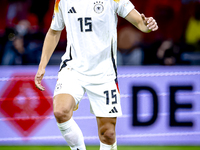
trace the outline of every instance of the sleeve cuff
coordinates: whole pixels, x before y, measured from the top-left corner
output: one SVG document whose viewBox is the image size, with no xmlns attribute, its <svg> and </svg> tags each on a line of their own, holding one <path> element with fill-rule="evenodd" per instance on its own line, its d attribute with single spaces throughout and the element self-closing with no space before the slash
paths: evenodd
<svg viewBox="0 0 200 150">
<path fill-rule="evenodd" d="M 125 18 L 131 11 L 132 10 L 135 8 L 133 4 L 131 3 L 130 3 L 126 6 L 125 10 L 126 8 L 126 10 L 122 15 L 121 17 Z"/>
<path fill-rule="evenodd" d="M 50 28 L 53 30 L 57 31 L 61 31 L 65 28 L 63 27 L 59 28 L 54 26 L 54 25 L 51 24 Z"/>
</svg>

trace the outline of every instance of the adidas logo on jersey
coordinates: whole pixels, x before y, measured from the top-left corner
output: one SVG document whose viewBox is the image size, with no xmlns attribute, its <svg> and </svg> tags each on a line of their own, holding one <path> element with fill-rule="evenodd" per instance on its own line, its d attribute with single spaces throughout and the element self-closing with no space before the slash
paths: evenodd
<svg viewBox="0 0 200 150">
<path fill-rule="evenodd" d="M 68 12 L 69 13 L 76 13 L 76 11 L 73 6 Z"/>
<path fill-rule="evenodd" d="M 118 113 L 117 109 L 115 108 L 117 107 L 113 107 L 113 109 L 108 113 Z"/>
</svg>

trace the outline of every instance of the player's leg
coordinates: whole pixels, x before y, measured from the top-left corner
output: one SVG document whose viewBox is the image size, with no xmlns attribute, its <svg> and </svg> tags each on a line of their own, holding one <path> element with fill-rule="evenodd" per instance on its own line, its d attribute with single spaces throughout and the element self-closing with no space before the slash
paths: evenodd
<svg viewBox="0 0 200 150">
<path fill-rule="evenodd" d="M 76 149 L 82 150 L 86 150 L 84 142 L 83 135 L 79 127 L 74 120 L 72 116 L 73 112 L 80 101 L 85 92 L 78 82 L 72 70 L 67 68 L 63 68 L 59 73 L 57 82 L 56 87 L 54 91 L 54 99 L 53 103 L 54 107 L 54 115 L 57 121 L 57 124 L 63 136 L 72 150 L 78 150 Z"/>
<path fill-rule="evenodd" d="M 98 132 L 100 140 L 100 150 L 116 150 L 117 148 L 115 130 L 116 121 L 116 117 L 121 116 L 122 114 L 120 102 L 120 96 L 117 84 L 116 85 L 115 81 L 111 81 L 111 82 L 100 84 L 91 84 L 86 86 L 86 91 L 90 101 L 91 109 L 91 113 L 92 113 L 96 116 L 97 120 L 98 128 Z"/>
<path fill-rule="evenodd" d="M 73 111 L 76 106 L 75 100 L 74 99 L 71 95 L 67 94 L 59 94 L 54 97 L 54 115 L 57 121 L 57 124 L 63 136 L 72 150 L 78 150 L 76 149 L 82 150 L 86 150 L 84 142 L 83 135 L 80 129 L 72 117 Z"/>
<path fill-rule="evenodd" d="M 115 130 L 116 120 L 117 120 L 115 116 L 114 118 L 108 117 L 96 117 L 97 121 L 98 129 L 98 133 L 100 141 L 100 150 L 117 150 L 116 138 L 116 134 Z"/>
<path fill-rule="evenodd" d="M 59 94 L 55 96 L 53 101 L 53 105 L 54 115 L 58 123 L 62 123 L 67 121 L 70 120 L 73 114 L 73 110 L 76 105 L 74 98 L 71 95 L 67 94 Z"/>
</svg>

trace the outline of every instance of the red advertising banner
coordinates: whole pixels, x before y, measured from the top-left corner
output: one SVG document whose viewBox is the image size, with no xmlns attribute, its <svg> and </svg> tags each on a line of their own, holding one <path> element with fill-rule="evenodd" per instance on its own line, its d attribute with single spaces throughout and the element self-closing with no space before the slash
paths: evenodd
<svg viewBox="0 0 200 150">
<path fill-rule="evenodd" d="M 49 115 L 50 112 L 52 112 L 52 99 L 50 91 L 48 90 L 48 86 L 46 86 L 44 81 L 43 83 L 47 88 L 46 90 L 42 92 L 38 90 L 35 86 L 34 81 L 34 75 L 36 74 L 31 74 L 27 73 L 16 73 L 10 76 L 10 78 L 6 83 L 2 90 L 0 102 L 0 109 L 2 114 L 6 117 L 8 121 L 16 130 L 18 132 L 23 136 L 29 136 L 32 132 L 43 120 L 44 122 L 44 117 Z"/>
</svg>

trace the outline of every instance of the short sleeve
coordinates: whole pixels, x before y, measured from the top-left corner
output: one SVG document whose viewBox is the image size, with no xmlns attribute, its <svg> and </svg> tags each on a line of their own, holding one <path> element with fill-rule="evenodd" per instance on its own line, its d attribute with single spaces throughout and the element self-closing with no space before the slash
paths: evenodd
<svg viewBox="0 0 200 150">
<path fill-rule="evenodd" d="M 119 0 L 118 5 L 117 11 L 118 15 L 124 18 L 129 14 L 132 9 L 134 9 L 134 5 L 128 0 Z"/>
<path fill-rule="evenodd" d="M 56 1 L 54 9 L 54 13 L 50 28 L 54 30 L 59 31 L 63 30 L 65 26 L 64 22 L 61 7 L 60 9 L 61 5 L 60 7 L 61 4 L 59 2 L 61 1 L 57 2 L 57 0 Z"/>
</svg>

